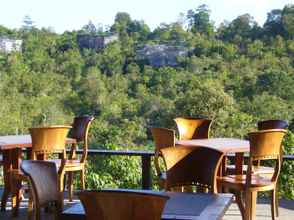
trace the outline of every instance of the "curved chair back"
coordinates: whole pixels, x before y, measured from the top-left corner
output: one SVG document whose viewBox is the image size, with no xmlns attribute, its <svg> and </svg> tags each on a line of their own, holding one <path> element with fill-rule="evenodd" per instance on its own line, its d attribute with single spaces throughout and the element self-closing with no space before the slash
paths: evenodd
<svg viewBox="0 0 294 220">
<path fill-rule="evenodd" d="M 179 135 L 179 139 L 182 140 L 198 139 L 202 139 L 209 138 L 209 132 L 211 124 L 212 121 L 207 119 L 200 118 L 184 117 L 179 117 L 174 119 L 176 123 L 178 129 Z"/>
<path fill-rule="evenodd" d="M 29 160 L 24 160 L 21 164 L 21 169 L 24 174 L 28 177 L 32 192 L 33 197 L 33 201 L 35 212 L 37 216 L 35 219 L 40 219 L 40 208 L 45 206 L 53 202 L 55 203 L 57 210 L 56 209 L 58 216 L 61 211 L 62 197 L 58 187 L 58 177 L 56 163 L 47 161 Z"/>
<path fill-rule="evenodd" d="M 163 128 L 151 128 L 151 132 L 153 137 L 154 143 L 155 141 L 155 150 L 159 151 L 159 150 L 163 148 L 175 146 L 175 131 L 171 129 Z"/>
<path fill-rule="evenodd" d="M 36 159 L 38 155 L 43 155 L 44 159 L 46 159 L 47 155 L 54 153 L 61 153 L 65 156 L 65 148 L 66 138 L 71 126 L 50 126 L 48 127 L 42 127 L 30 128 L 29 130 L 31 135 L 32 141 L 32 159 Z"/>
<path fill-rule="evenodd" d="M 75 117 L 72 125 L 71 136 L 71 138 L 73 138 L 77 140 L 77 142 L 81 142 L 82 144 L 83 154 L 81 158 L 81 163 L 85 162 L 87 157 L 88 151 L 88 134 L 90 126 L 95 117 L 92 116 L 77 116 L 79 117 Z M 72 151 L 75 151 L 77 149 L 72 149 Z M 76 148 L 76 145 L 74 145 L 73 148 Z"/>
<path fill-rule="evenodd" d="M 222 152 L 209 148 L 198 146 L 200 147 L 181 147 L 165 148 L 161 150 L 162 155 L 167 168 L 166 173 L 167 177 L 166 184 L 166 189 L 169 190 L 176 187 L 185 186 L 198 186 L 202 188 L 208 188 L 213 193 L 217 193 L 217 186 L 216 181 L 218 171 L 222 160 L 224 155 Z"/>
<path fill-rule="evenodd" d="M 156 172 L 159 177 L 162 173 L 160 169 L 159 160 L 160 154 L 160 150 L 167 147 L 174 147 L 175 145 L 175 131 L 171 129 L 163 128 L 151 128 L 151 132 L 155 143 L 155 155 L 154 160 Z"/>
<path fill-rule="evenodd" d="M 81 191 L 78 195 L 84 207 L 86 214 L 87 220 L 95 220 L 97 219 L 106 220 L 160 220 L 166 202 L 169 197 L 157 194 L 145 193 L 134 192 L 130 191 L 103 190 L 101 191 Z"/>
<path fill-rule="evenodd" d="M 248 134 L 250 145 L 250 155 L 248 165 L 247 176 L 249 179 L 249 183 L 251 180 L 251 175 L 253 168 L 253 162 L 255 161 L 264 160 L 268 160 L 273 159 L 277 161 L 275 169 L 273 176 L 272 181 L 276 181 L 280 171 L 281 165 L 281 147 L 283 138 L 287 132 L 286 130 L 282 129 L 270 129 L 268 130 L 263 130 L 255 132 L 252 132 Z"/>
<path fill-rule="evenodd" d="M 281 120 L 263 120 L 265 121 L 260 121 L 257 123 L 258 129 L 259 130 L 276 129 L 287 129 L 289 125 L 288 125 L 287 121 Z"/>
<path fill-rule="evenodd" d="M 88 133 L 90 126 L 91 122 L 95 119 L 94 118 L 93 116 L 77 116 L 79 117 L 75 117 L 72 126 L 71 137 L 77 140 L 77 142 L 82 142 L 80 141 L 87 142 Z"/>
</svg>

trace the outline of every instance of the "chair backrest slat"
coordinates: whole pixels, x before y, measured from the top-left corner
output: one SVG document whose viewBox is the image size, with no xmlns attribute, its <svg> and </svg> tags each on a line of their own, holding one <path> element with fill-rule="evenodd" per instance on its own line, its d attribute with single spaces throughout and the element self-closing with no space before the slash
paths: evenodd
<svg viewBox="0 0 294 220">
<path fill-rule="evenodd" d="M 79 117 L 75 117 L 72 125 L 71 136 L 71 137 L 75 139 L 79 142 L 82 141 L 86 141 L 88 135 L 88 131 L 91 123 L 94 119 L 94 117 L 92 116 L 77 116 Z"/>
<path fill-rule="evenodd" d="M 72 126 L 51 126 L 47 127 L 42 127 L 30 128 L 29 130 L 31 135 L 32 141 L 32 156 L 34 157 L 38 155 L 39 154 L 43 154 L 48 155 L 54 153 L 61 153 L 65 152 L 66 137 L 71 127 Z"/>
<path fill-rule="evenodd" d="M 280 156 L 281 149 L 281 145 L 283 138 L 285 135 L 287 131 L 283 129 L 270 129 L 268 130 L 263 130 L 249 133 L 248 135 L 250 143 L 250 158 L 251 156 L 253 160 L 258 160 L 258 158 L 262 159 L 263 158 L 268 159 L 272 158 L 276 158 Z"/>
<path fill-rule="evenodd" d="M 21 164 L 21 169 L 25 175 L 29 177 L 30 182 L 33 191 L 34 203 L 39 206 L 43 206 L 48 204 L 50 202 L 60 202 L 61 197 L 58 188 L 58 177 L 56 163 L 48 161 L 30 160 L 24 160 Z"/>
<path fill-rule="evenodd" d="M 217 172 L 218 172 L 222 159 L 224 155 L 222 152 L 212 149 L 204 147 L 198 146 L 200 147 L 185 147 L 163 148 L 161 152 L 165 162 L 167 170 L 166 171 L 167 178 L 166 183 L 166 187 L 168 190 L 174 187 L 183 186 L 199 185 L 203 186 L 207 186 L 213 193 L 217 193 L 216 184 Z"/>
<path fill-rule="evenodd" d="M 179 135 L 179 139 L 181 140 L 198 139 L 202 139 L 209 138 L 209 134 L 210 126 L 212 121 L 207 119 L 201 118 L 183 117 L 179 117 L 174 119 L 176 123 L 178 129 Z"/>
<path fill-rule="evenodd" d="M 81 191 L 78 195 L 84 207 L 86 214 L 87 220 L 97 220 L 95 219 L 104 220 L 160 220 L 163 210 L 165 204 L 168 198 L 167 196 L 144 193 L 140 193 L 127 191 L 105 191 Z"/>
<path fill-rule="evenodd" d="M 175 131 L 171 129 L 163 128 L 151 128 L 151 132 L 154 140 L 156 150 L 158 151 L 163 148 L 167 147 L 171 147 L 175 146 Z"/>
</svg>

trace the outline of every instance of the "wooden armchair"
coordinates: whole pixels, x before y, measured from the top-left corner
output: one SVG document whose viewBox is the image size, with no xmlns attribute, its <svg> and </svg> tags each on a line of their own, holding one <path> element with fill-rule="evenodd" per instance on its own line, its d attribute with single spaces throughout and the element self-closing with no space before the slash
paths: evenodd
<svg viewBox="0 0 294 220">
<path fill-rule="evenodd" d="M 289 125 L 288 124 L 286 121 L 282 120 L 263 120 L 265 121 L 261 121 L 257 122 L 257 126 L 258 130 L 281 129 L 287 129 Z M 261 166 L 260 161 L 255 161 L 255 163 L 253 167 L 252 168 L 252 173 L 254 174 L 258 174 L 272 176 L 275 171 L 275 169 L 271 167 L 265 166 Z M 228 174 L 232 174 L 235 173 L 235 166 L 230 165 L 228 166 L 227 167 L 227 172 Z M 279 208 L 278 199 L 278 195 L 276 195 L 275 198 L 276 202 L 275 200 L 276 212 L 277 216 L 279 215 L 278 206 Z M 243 173 L 247 174 L 246 173 L 248 167 L 247 166 L 247 165 L 243 165 Z M 281 158 L 282 161 L 282 156 Z M 282 151 L 281 154 L 282 155 Z"/>
<path fill-rule="evenodd" d="M 282 120 L 263 120 L 265 121 L 261 121 L 257 122 L 258 131 L 259 130 L 280 129 L 286 129 L 288 128 L 288 124 L 286 121 Z M 274 173 L 274 169 L 270 167 L 262 166 L 260 166 L 260 162 L 256 160 L 255 165 L 252 170 L 253 173 L 258 174 L 267 174 L 271 175 Z M 235 166 L 230 165 L 228 166 L 227 167 L 227 172 L 228 174 L 232 174 L 235 173 Z M 247 165 L 243 165 L 243 173 L 246 173 L 247 169 Z"/>
<path fill-rule="evenodd" d="M 59 191 L 62 192 L 63 190 L 64 169 L 66 161 L 66 152 L 65 148 L 66 138 L 71 126 L 51 126 L 47 127 L 29 128 L 32 140 L 31 159 L 34 160 L 48 160 L 48 157 L 53 154 L 58 154 L 61 159 L 55 160 L 51 160 L 56 163 L 58 168 L 59 186 Z M 22 181 L 28 181 L 27 176 L 20 170 L 12 170 L 10 175 L 12 180 L 12 194 L 13 192 L 12 201 L 13 215 L 17 215 L 18 210 L 21 198 L 21 193 Z"/>
<path fill-rule="evenodd" d="M 209 148 L 198 146 L 200 147 L 173 147 L 161 149 L 162 156 L 163 156 L 166 167 L 166 175 L 167 177 L 165 187 L 166 191 L 178 191 L 179 187 L 188 187 L 195 186 L 197 190 L 202 192 L 208 190 L 213 193 L 217 193 L 217 176 L 220 165 L 224 155 L 222 152 Z"/>
<path fill-rule="evenodd" d="M 91 123 L 94 119 L 94 117 L 92 116 L 81 116 L 79 117 L 75 117 L 72 126 L 72 128 L 70 137 L 74 139 L 76 139 L 77 143 L 72 145 L 71 152 L 69 158 L 70 159 L 66 161 L 65 167 L 64 169 L 67 175 L 68 179 L 68 183 L 69 201 L 72 201 L 73 193 L 73 176 L 74 172 L 80 172 L 81 190 L 85 189 L 85 166 L 87 158 L 88 150 L 88 136 L 89 130 Z M 81 158 L 79 159 L 76 158 L 76 151 L 78 147 L 78 145 L 81 145 L 83 152 Z"/>
<path fill-rule="evenodd" d="M 207 119 L 202 118 L 184 117 L 180 117 L 173 119 L 176 123 L 178 129 L 179 137 L 180 140 L 200 139 L 204 139 L 209 138 L 209 132 L 211 124 L 212 121 Z"/>
<path fill-rule="evenodd" d="M 55 215 L 55 219 L 58 220 L 62 209 L 62 196 L 59 190 L 59 186 L 57 170 L 56 164 L 54 162 L 34 160 L 26 160 L 21 163 L 21 171 L 28 177 L 28 181 L 30 186 L 31 193 L 33 200 L 33 210 L 29 209 L 29 216 L 32 217 L 32 211 L 34 212 L 33 219 L 40 220 L 41 216 L 40 211 L 41 211 L 41 207 L 45 207 L 49 205 L 49 203 L 54 205 L 56 209 Z"/>
<path fill-rule="evenodd" d="M 165 183 L 166 179 L 166 174 L 160 167 L 160 161 L 161 155 L 160 150 L 167 147 L 174 147 L 175 145 L 175 131 L 171 129 L 163 128 L 151 128 L 151 132 L 155 143 L 155 155 L 154 160 L 155 168 L 158 179 L 159 186 L 162 188 L 164 188 Z"/>
<path fill-rule="evenodd" d="M 169 197 L 157 194 L 151 193 L 145 193 L 126 190 L 127 191 L 117 190 L 103 190 L 99 191 L 81 191 L 78 195 L 84 207 L 87 219 L 88 220 L 140 220 L 160 220 L 166 202 Z"/>
<path fill-rule="evenodd" d="M 276 190 L 276 186 L 281 167 L 281 145 L 283 138 L 287 131 L 283 129 L 272 129 L 270 130 L 264 130 L 253 132 L 248 134 L 250 143 L 250 152 L 248 166 L 247 170 L 246 175 L 230 175 L 220 178 L 219 179 L 219 183 L 223 186 L 228 189 L 232 189 L 236 195 L 236 197 L 241 198 L 237 202 L 241 212 L 242 218 L 247 220 L 251 220 L 255 218 L 257 192 L 264 191 L 271 191 L 272 198 L 271 207 L 272 215 L 272 219 L 275 219 L 276 215 L 276 207 L 275 202 Z M 267 160 L 274 160 L 275 162 L 274 172 L 271 177 L 266 176 L 261 174 L 257 174 L 253 173 L 254 167 L 254 163 L 257 161 L 264 161 Z M 245 193 L 245 198 L 242 197 L 242 193 Z"/>
</svg>

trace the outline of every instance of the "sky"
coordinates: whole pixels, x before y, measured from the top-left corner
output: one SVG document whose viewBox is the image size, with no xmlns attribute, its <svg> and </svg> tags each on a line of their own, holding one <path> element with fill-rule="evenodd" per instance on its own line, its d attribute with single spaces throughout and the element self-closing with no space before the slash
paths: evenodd
<svg viewBox="0 0 294 220">
<path fill-rule="evenodd" d="M 0 20 L 0 25 L 10 28 L 17 28 L 21 27 L 24 16 L 29 14 L 36 27 L 51 27 L 55 32 L 61 33 L 67 30 L 79 30 L 91 20 L 96 25 L 100 23 L 105 26 L 113 24 L 115 16 L 117 12 L 128 12 L 133 20 L 144 20 L 147 25 L 152 29 L 156 28 L 161 23 L 171 23 L 177 21 L 180 13 L 185 13 L 191 9 L 195 9 L 202 4 L 207 4 L 211 11 L 211 18 L 218 26 L 223 20 L 231 21 L 240 15 L 247 13 L 253 16 L 256 21 L 261 25 L 265 22 L 267 13 L 274 9 L 281 9 L 287 4 L 294 4 L 294 0 L 143 0 L 75 0 L 0 0 L 1 5 Z"/>
</svg>

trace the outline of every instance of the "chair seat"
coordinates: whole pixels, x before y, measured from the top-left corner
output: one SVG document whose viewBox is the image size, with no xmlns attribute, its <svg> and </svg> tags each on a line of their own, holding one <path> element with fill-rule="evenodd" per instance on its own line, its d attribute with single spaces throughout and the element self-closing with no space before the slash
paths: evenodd
<svg viewBox="0 0 294 220">
<path fill-rule="evenodd" d="M 27 176 L 19 169 L 12 169 L 10 172 L 10 174 L 14 180 L 15 179 L 20 180 L 27 181 Z"/>
<path fill-rule="evenodd" d="M 65 171 L 73 171 L 80 170 L 84 168 L 84 163 L 81 163 L 80 160 L 66 160 L 65 169 L 64 167 Z M 61 164 L 61 160 L 59 159 L 54 159 L 52 160 L 47 160 L 53 162 L 54 162 L 58 168 L 59 168 Z"/>
<path fill-rule="evenodd" d="M 253 169 L 252 174 L 273 174 L 274 172 L 274 168 L 270 167 L 262 166 L 254 166 L 254 171 Z M 226 166 L 227 172 L 228 175 L 233 175 L 235 172 L 235 165 L 228 165 Z M 245 173 L 246 173 L 248 167 L 247 165 L 243 165 L 242 168 L 242 172 Z"/>
<path fill-rule="evenodd" d="M 228 176 L 221 177 L 217 180 L 220 182 L 224 185 L 230 187 L 228 188 L 245 189 L 246 181 L 246 175 L 226 175 Z M 251 183 L 251 187 L 262 187 L 264 186 L 270 188 L 275 186 L 275 183 L 271 181 L 271 178 L 257 174 L 253 174 L 252 176 Z"/>
</svg>

